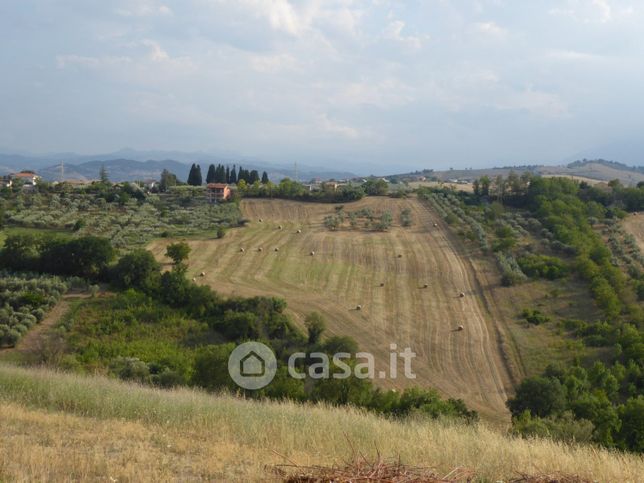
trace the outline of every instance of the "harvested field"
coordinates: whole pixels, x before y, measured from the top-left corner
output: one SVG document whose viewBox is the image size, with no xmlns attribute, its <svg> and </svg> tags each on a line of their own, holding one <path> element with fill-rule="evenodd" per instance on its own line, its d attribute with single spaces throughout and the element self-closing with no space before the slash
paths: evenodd
<svg viewBox="0 0 644 483">
<path fill-rule="evenodd" d="M 494 310 L 485 294 L 486 280 L 474 268 L 460 242 L 456 240 L 436 214 L 415 199 L 369 198 L 345 206 L 346 212 L 369 208 L 375 212 L 391 211 L 395 224 L 387 233 L 367 231 L 363 229 L 330 231 L 322 225 L 324 217 L 335 213 L 335 205 L 293 202 L 281 200 L 245 200 L 242 204 L 243 215 L 251 221 L 248 227 L 230 231 L 224 239 L 192 240 L 189 272 L 192 277 L 204 271 L 206 275 L 197 279 L 197 283 L 207 283 L 221 293 L 243 295 L 275 295 L 285 298 L 294 317 L 300 322 L 310 311 L 318 311 L 326 317 L 329 334 L 354 336 L 362 350 L 372 352 L 376 361 L 376 377 L 389 370 L 390 344 L 396 344 L 398 352 L 408 346 L 418 355 L 411 365 L 418 378 L 410 380 L 403 377 L 400 361 L 398 379 L 384 378 L 377 382 L 383 386 L 400 388 L 411 385 L 434 386 L 447 396 L 462 398 L 473 408 L 493 419 L 507 419 L 505 404 L 511 381 L 499 340 L 500 322 L 490 311 Z M 398 224 L 399 213 L 406 208 L 411 210 L 413 225 L 405 229 Z M 170 240 L 157 240 L 149 246 L 160 260 Z"/>
</svg>

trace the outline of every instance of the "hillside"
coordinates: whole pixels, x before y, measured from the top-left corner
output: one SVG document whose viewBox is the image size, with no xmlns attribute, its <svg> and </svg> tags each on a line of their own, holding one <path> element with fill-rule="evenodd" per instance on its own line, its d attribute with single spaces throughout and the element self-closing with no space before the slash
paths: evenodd
<svg viewBox="0 0 644 483">
<path fill-rule="evenodd" d="M 302 406 L 287 402 L 250 402 L 228 396 L 212 396 L 189 390 L 160 391 L 97 377 L 72 376 L 41 369 L 22 369 L 0 364 L 0 480 L 15 481 L 107 480 L 116 481 L 157 481 L 178 480 L 265 481 L 275 478 L 274 465 L 295 464 L 302 466 L 341 464 L 357 451 L 374 460 L 379 453 L 385 460 L 400 459 L 404 464 L 433 468 L 438 475 L 446 475 L 461 467 L 485 481 L 510 481 L 521 474 L 567 474 L 594 481 L 637 481 L 644 472 L 644 460 L 640 457 L 580 446 L 574 447 L 542 440 L 512 439 L 482 426 L 459 426 L 433 421 L 394 421 L 351 409 L 336 409 L 323 406 Z"/>
<path fill-rule="evenodd" d="M 418 356 L 413 365 L 417 378 L 411 381 L 402 377 L 380 381 L 384 386 L 400 388 L 416 385 L 435 387 L 447 396 L 464 399 L 468 405 L 489 418 L 507 420 L 506 400 L 512 385 L 506 355 L 502 349 L 503 321 L 488 298 L 486 274 L 474 268 L 464 247 L 437 216 L 417 200 L 371 197 L 344 206 L 346 213 L 369 209 L 376 213 L 391 212 L 396 222 L 388 232 L 374 232 L 360 228 L 331 231 L 323 225 L 324 218 L 336 212 L 333 205 L 276 200 L 244 200 L 241 205 L 244 216 L 251 220 L 248 227 L 230 231 L 223 240 L 191 240 L 189 275 L 223 293 L 248 296 L 275 295 L 285 298 L 295 319 L 301 321 L 314 309 L 324 315 L 331 335 L 348 335 L 356 339 L 361 349 L 374 353 L 377 371 L 389 369 L 390 344 L 395 342 L 400 350 L 409 346 Z M 164 260 L 165 247 L 172 240 L 159 240 L 149 246 L 160 260 Z M 405 209 L 410 210 L 413 226 L 400 227 L 399 214 Z M 464 325 L 465 331 L 457 331 L 458 325 Z"/>
<path fill-rule="evenodd" d="M 510 172 L 514 172 L 518 174 L 528 173 L 546 176 L 568 177 L 582 181 L 595 182 L 607 182 L 617 178 L 623 185 L 632 186 L 644 180 L 644 174 L 640 167 L 632 167 L 617 163 L 600 160 L 585 160 L 572 163 L 565 166 L 549 166 L 541 165 L 519 166 L 511 166 L 477 169 L 454 169 L 438 171 L 426 170 L 421 172 L 396 175 L 396 177 L 404 179 L 409 178 L 415 179 L 419 176 L 434 177 L 442 181 L 456 180 L 471 181 L 487 176 L 493 179 L 499 176 L 507 177 Z"/>
</svg>

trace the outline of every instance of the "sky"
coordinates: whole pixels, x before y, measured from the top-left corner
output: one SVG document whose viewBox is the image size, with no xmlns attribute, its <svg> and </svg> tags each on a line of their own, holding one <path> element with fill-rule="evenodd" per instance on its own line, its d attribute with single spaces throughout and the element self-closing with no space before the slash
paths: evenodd
<svg viewBox="0 0 644 483">
<path fill-rule="evenodd" d="M 0 148 L 13 151 L 100 153 L 122 148 L 197 151 L 255 157 L 268 161 L 297 162 L 346 168 L 359 165 L 416 168 L 476 167 L 513 164 L 556 163 L 593 147 L 641 138 L 644 76 L 644 1 L 631 0 L 175 0 L 1 0 L 0 5 Z"/>
</svg>

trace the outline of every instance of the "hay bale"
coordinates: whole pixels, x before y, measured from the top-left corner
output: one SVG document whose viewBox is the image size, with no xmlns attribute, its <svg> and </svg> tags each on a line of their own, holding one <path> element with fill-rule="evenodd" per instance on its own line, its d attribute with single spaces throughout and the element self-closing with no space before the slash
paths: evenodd
<svg viewBox="0 0 644 483">
<path fill-rule="evenodd" d="M 383 283 L 382 281 L 380 284 L 380 287 L 384 287 L 385 285 L 384 281 Z"/>
<path fill-rule="evenodd" d="M 399 255 L 396 257 L 401 258 L 404 256 L 402 254 L 397 254 Z"/>
<path fill-rule="evenodd" d="M 278 246 L 277 248 L 276 246 L 274 249 L 275 252 L 278 252 L 279 250 Z"/>
<path fill-rule="evenodd" d="M 279 230 L 282 230 L 283 228 L 282 224 L 281 226 L 280 224 L 278 227 Z"/>
<path fill-rule="evenodd" d="M 200 275 L 202 277 L 203 277 L 207 274 L 205 272 L 201 272 Z"/>
<path fill-rule="evenodd" d="M 300 230 L 299 228 L 297 231 L 298 234 L 301 234 L 302 232 L 301 228 Z"/>
<path fill-rule="evenodd" d="M 192 278 L 192 281 L 195 282 L 196 282 L 196 278 Z"/>
<path fill-rule="evenodd" d="M 258 221 L 261 223 L 263 222 L 263 219 L 261 218 L 260 217 Z"/>
<path fill-rule="evenodd" d="M 460 292 L 459 295 L 460 299 L 461 298 L 465 297 L 465 293 L 464 292 Z"/>
<path fill-rule="evenodd" d="M 242 246 L 242 248 L 240 248 L 240 252 L 243 253 L 245 252 L 245 250 Z"/>
<path fill-rule="evenodd" d="M 438 224 L 437 223 L 433 223 L 433 227 L 438 227 Z"/>
<path fill-rule="evenodd" d="M 315 254 L 315 251 L 311 251 L 310 254 L 312 256 L 316 255 Z"/>
<path fill-rule="evenodd" d="M 429 286 L 429 284 L 425 283 L 423 286 L 423 288 L 427 289 Z"/>
<path fill-rule="evenodd" d="M 464 326 L 462 325 L 458 325 L 457 330 L 458 331 L 462 331 L 464 330 Z"/>
<path fill-rule="evenodd" d="M 356 310 L 360 311 L 361 309 L 362 311 L 362 307 L 361 305 L 357 305 L 356 308 Z"/>
<path fill-rule="evenodd" d="M 259 252 L 262 252 L 263 250 L 262 246 L 261 248 L 260 246 L 258 249 Z"/>
</svg>

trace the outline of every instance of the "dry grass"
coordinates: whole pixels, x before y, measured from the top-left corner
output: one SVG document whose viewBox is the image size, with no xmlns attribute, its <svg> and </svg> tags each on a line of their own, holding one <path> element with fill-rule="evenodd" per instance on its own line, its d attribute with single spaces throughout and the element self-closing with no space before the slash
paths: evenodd
<svg viewBox="0 0 644 483">
<path fill-rule="evenodd" d="M 249 227 L 231 231 L 221 240 L 191 240 L 190 277 L 205 271 L 205 277 L 197 277 L 198 283 L 204 283 L 223 293 L 248 296 L 261 295 L 280 296 L 287 300 L 291 314 L 300 322 L 310 311 L 318 311 L 325 317 L 330 335 L 347 335 L 356 339 L 361 349 L 373 353 L 376 363 L 376 376 L 382 371 L 389 374 L 390 344 L 395 342 L 400 350 L 410 347 L 417 355 L 412 367 L 418 378 L 376 379 L 379 385 L 401 389 L 409 385 L 434 386 L 444 395 L 464 399 L 468 405 L 486 417 L 504 423 L 510 419 L 504 403 L 512 389 L 512 380 L 500 339 L 499 326 L 504 322 L 492 310 L 484 292 L 487 285 L 472 265 L 471 254 L 434 213 L 416 199 L 394 199 L 383 197 L 369 197 L 358 202 L 345 204 L 345 212 L 368 208 L 376 212 L 391 211 L 396 223 L 387 233 L 380 233 L 358 230 L 330 231 L 323 226 L 324 216 L 335 213 L 334 205 L 276 200 L 243 200 L 242 211 L 250 221 Z M 160 259 L 164 259 L 165 247 L 172 240 L 158 240 L 149 247 Z M 410 210 L 414 225 L 408 228 L 399 227 L 399 214 L 404 209 Z M 464 325 L 465 331 L 454 331 L 460 325 Z M 462 290 L 467 297 L 457 297 Z"/>
<path fill-rule="evenodd" d="M 641 457 L 539 440 L 512 439 L 483 425 L 470 427 L 425 420 L 391 421 L 358 410 L 299 405 L 288 402 L 262 403 L 242 400 L 229 396 L 213 396 L 190 390 L 163 391 L 124 384 L 113 380 L 67 375 L 45 370 L 23 369 L 0 364 L 0 481 L 52 481 L 91 480 L 156 481 L 205 479 L 227 481 L 255 481 L 276 478 L 267 468 L 294 463 L 304 467 L 341 465 L 353 451 L 363 455 L 368 460 L 399 461 L 408 468 L 430 468 L 438 475 L 448 475 L 456 468 L 469 468 L 483 481 L 511 480 L 521 473 L 531 475 L 559 473 L 597 481 L 637 481 L 644 472 L 644 462 Z"/>
</svg>

